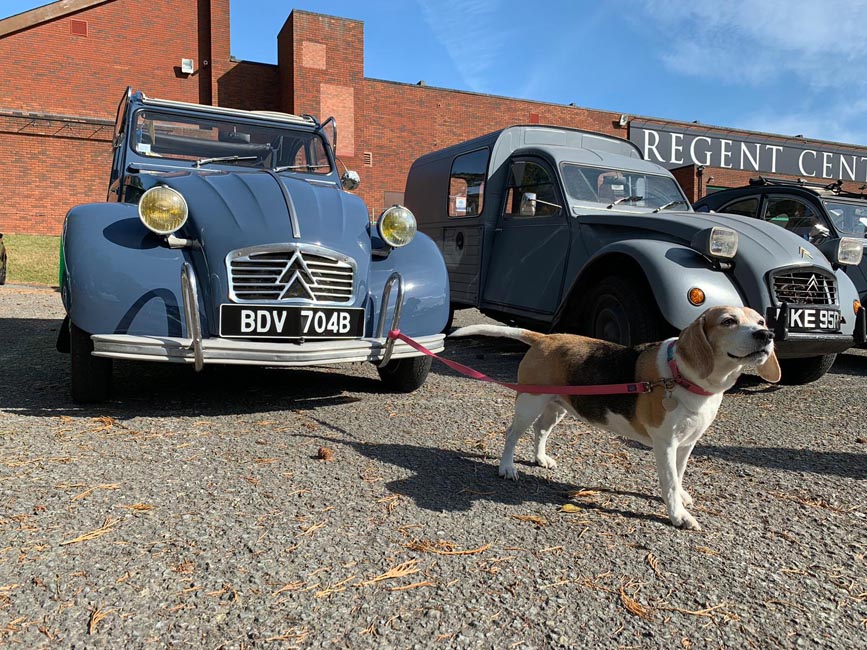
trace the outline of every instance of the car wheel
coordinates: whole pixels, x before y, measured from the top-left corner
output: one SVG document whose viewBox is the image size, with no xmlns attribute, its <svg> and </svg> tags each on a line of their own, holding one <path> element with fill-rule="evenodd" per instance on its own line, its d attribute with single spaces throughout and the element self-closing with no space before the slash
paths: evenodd
<svg viewBox="0 0 867 650">
<path fill-rule="evenodd" d="M 450 304 L 448 318 L 446 323 L 442 331 L 442 333 L 448 334 L 451 329 L 452 329 L 455 312 L 454 304 Z"/>
<path fill-rule="evenodd" d="M 431 369 L 432 358 L 427 356 L 420 356 L 394 360 L 383 366 L 378 367 L 378 373 L 384 384 L 392 391 L 408 393 L 414 391 L 423 385 Z"/>
<path fill-rule="evenodd" d="M 631 281 L 624 277 L 611 277 L 601 281 L 590 291 L 584 303 L 585 323 L 582 331 L 589 336 L 629 346 L 661 340 L 665 334 L 665 325 L 650 291 L 643 283 Z"/>
<path fill-rule="evenodd" d="M 109 397 L 112 380 L 112 359 L 92 356 L 93 344 L 89 334 L 70 321 L 71 389 L 73 400 L 79 403 L 94 403 L 104 401 Z"/>
<path fill-rule="evenodd" d="M 785 359 L 780 359 L 781 377 L 780 383 L 788 385 L 803 385 L 817 380 L 827 373 L 836 359 L 837 354 L 829 354 L 814 357 Z"/>
</svg>

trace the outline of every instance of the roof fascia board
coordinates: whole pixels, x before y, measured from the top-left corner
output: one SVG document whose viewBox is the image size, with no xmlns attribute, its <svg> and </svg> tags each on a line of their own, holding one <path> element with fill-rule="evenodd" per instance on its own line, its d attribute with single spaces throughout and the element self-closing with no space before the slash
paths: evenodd
<svg viewBox="0 0 867 650">
<path fill-rule="evenodd" d="M 0 21 L 0 38 L 19 31 L 34 27 L 43 23 L 63 17 L 67 15 L 91 8 L 115 0 L 60 0 L 11 16 Z"/>
</svg>

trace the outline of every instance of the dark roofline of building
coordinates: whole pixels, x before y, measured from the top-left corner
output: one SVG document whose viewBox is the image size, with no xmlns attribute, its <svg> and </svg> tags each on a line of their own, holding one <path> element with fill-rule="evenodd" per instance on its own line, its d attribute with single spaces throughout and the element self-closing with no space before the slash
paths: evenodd
<svg viewBox="0 0 867 650">
<path fill-rule="evenodd" d="M 41 24 L 53 20 L 97 6 L 115 0 L 58 0 L 47 4 L 0 20 L 0 38 Z"/>
</svg>

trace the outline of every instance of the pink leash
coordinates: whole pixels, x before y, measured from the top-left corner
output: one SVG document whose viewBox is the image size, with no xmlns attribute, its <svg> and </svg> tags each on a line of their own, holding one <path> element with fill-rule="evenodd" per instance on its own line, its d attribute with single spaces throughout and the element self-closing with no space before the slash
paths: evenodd
<svg viewBox="0 0 867 650">
<path fill-rule="evenodd" d="M 508 383 L 498 381 L 460 363 L 440 357 L 398 330 L 393 330 L 388 333 L 388 339 L 399 339 L 416 350 L 424 354 L 440 361 L 456 371 L 469 377 L 482 381 L 497 384 L 519 393 L 540 394 L 571 395 L 602 395 L 647 393 L 652 391 L 655 385 L 666 385 L 667 380 L 658 383 L 640 382 L 585 386 L 566 386 L 532 385 Z"/>
</svg>

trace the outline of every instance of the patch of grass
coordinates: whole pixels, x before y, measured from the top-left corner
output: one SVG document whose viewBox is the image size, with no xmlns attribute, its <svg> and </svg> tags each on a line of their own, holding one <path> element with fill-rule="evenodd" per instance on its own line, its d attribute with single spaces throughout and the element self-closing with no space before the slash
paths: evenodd
<svg viewBox="0 0 867 650">
<path fill-rule="evenodd" d="M 58 286 L 58 273 L 60 236 L 50 236 L 15 234 L 4 234 L 3 239 L 7 252 L 8 259 L 7 268 L 7 283 L 41 284 L 53 286 Z"/>
</svg>

